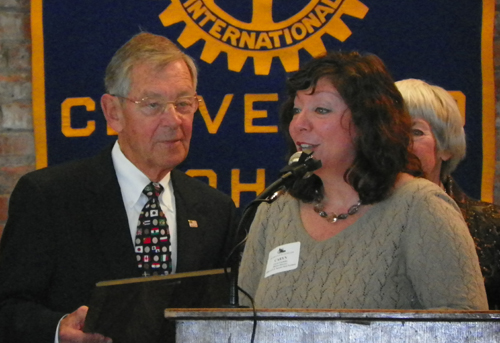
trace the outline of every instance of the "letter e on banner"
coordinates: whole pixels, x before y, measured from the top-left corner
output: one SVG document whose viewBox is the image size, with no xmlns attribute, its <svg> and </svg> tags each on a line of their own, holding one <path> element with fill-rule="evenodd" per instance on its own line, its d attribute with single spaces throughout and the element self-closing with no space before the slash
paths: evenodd
<svg viewBox="0 0 500 343">
<path fill-rule="evenodd" d="M 245 133 L 277 133 L 279 128 L 275 125 L 271 126 L 257 126 L 253 124 L 253 120 L 259 118 L 268 118 L 267 111 L 263 110 L 254 110 L 253 107 L 254 102 L 278 101 L 278 93 L 273 93 L 269 94 L 245 94 L 244 99 L 245 117 L 244 121 Z"/>
</svg>

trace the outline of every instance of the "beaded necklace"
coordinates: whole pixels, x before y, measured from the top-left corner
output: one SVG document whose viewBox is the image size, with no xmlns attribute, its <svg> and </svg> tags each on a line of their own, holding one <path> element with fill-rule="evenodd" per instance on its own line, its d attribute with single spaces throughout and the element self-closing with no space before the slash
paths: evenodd
<svg viewBox="0 0 500 343">
<path fill-rule="evenodd" d="M 353 215 L 357 213 L 361 205 L 362 205 L 361 200 L 358 200 L 358 202 L 350 207 L 347 212 L 348 213 L 342 213 L 338 215 L 334 213 L 333 212 L 329 214 L 325 211 L 324 210 L 324 206 L 323 201 L 318 202 L 314 202 L 314 210 L 319 216 L 323 218 L 330 223 L 335 223 L 339 220 L 343 220 L 347 218 L 351 215 Z"/>
</svg>

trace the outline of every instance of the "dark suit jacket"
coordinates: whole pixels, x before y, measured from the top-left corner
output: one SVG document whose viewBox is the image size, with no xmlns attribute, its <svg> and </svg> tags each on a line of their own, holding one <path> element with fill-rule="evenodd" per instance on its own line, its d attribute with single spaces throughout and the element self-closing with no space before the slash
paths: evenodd
<svg viewBox="0 0 500 343">
<path fill-rule="evenodd" d="M 22 177 L 16 186 L 10 199 L 9 216 L 0 245 L 0 342 L 53 342 L 57 323 L 65 313 L 70 313 L 82 305 L 88 305 L 94 285 L 100 281 L 141 276 L 136 264 L 135 253 L 120 189 L 112 162 L 110 149 L 106 149 L 101 154 L 89 159 L 35 171 Z M 174 169 L 171 175 L 175 195 L 177 216 L 178 250 L 177 272 L 203 270 L 221 267 L 232 238 L 235 208 L 229 197 L 199 181 Z M 188 220 L 196 220 L 199 227 L 193 228 L 188 225 Z"/>
</svg>

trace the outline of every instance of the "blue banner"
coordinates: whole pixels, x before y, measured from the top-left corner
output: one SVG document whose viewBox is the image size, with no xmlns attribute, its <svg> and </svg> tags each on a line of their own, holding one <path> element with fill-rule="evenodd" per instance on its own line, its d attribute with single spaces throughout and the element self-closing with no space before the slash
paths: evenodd
<svg viewBox="0 0 500 343">
<path fill-rule="evenodd" d="M 195 118 L 190 154 L 180 168 L 191 175 L 202 177 L 213 186 L 232 196 L 237 204 L 245 205 L 277 178 L 279 170 L 286 164 L 284 140 L 277 127 L 279 106 L 284 99 L 284 84 L 289 73 L 297 70 L 300 64 L 328 50 L 355 50 L 374 53 L 384 60 L 395 79 L 418 78 L 439 85 L 452 92 L 463 110 L 467 140 L 467 157 L 456 172 L 458 182 L 470 196 L 492 201 L 493 190 L 495 137 L 494 130 L 493 31 L 494 1 L 377 0 L 194 0 L 88 0 L 84 1 L 32 0 L 33 75 L 33 103 L 38 168 L 95 154 L 117 137 L 107 128 L 99 103 L 104 90 L 103 79 L 106 66 L 116 50 L 136 33 L 145 31 L 166 36 L 196 60 L 200 71 L 198 91 L 205 101 Z"/>
</svg>

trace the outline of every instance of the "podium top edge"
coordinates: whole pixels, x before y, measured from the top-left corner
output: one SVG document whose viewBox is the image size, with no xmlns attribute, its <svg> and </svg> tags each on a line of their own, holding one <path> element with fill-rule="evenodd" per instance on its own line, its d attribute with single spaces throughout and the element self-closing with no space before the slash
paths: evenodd
<svg viewBox="0 0 500 343">
<path fill-rule="evenodd" d="M 336 320 L 397 320 L 434 321 L 438 320 L 455 321 L 496 321 L 500 323 L 500 311 L 469 311 L 447 310 L 342 310 L 312 309 L 256 309 L 256 314 L 259 320 L 278 320 L 282 319 L 287 320 Z M 222 318 L 229 320 L 253 319 L 254 315 L 253 310 L 248 308 L 221 308 L 217 309 L 211 308 L 193 308 L 189 309 L 183 308 L 170 308 L 165 310 L 165 318 L 172 319 L 211 320 L 219 320 Z"/>
</svg>

